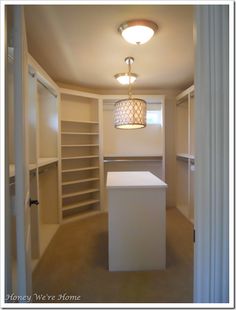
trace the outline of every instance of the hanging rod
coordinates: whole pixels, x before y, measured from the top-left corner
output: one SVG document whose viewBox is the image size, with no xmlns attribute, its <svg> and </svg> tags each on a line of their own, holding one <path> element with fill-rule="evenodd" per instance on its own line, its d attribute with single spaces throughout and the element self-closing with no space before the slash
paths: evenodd
<svg viewBox="0 0 236 310">
<path fill-rule="evenodd" d="M 54 163 L 50 163 L 44 166 L 39 167 L 38 171 L 40 171 L 37 173 L 42 174 L 48 171 L 52 168 L 58 167 L 56 166 L 58 165 Z"/>
<path fill-rule="evenodd" d="M 39 79 L 37 77 L 37 81 L 45 88 L 56 98 L 57 98 L 57 95 L 47 86 Z"/>
<path fill-rule="evenodd" d="M 45 88 L 56 98 L 59 96 L 57 95 L 46 85 L 45 86 L 45 82 L 44 84 L 37 76 L 37 81 Z M 34 77 L 35 77 L 36 73 L 32 72 L 30 70 L 28 71 L 31 76 Z"/>
<path fill-rule="evenodd" d="M 146 158 L 144 157 L 130 157 L 132 158 L 126 157 L 118 157 L 118 156 L 113 158 L 109 157 L 104 157 L 104 163 L 115 162 L 149 162 L 158 161 L 162 161 L 162 156 L 147 156 Z"/>
</svg>

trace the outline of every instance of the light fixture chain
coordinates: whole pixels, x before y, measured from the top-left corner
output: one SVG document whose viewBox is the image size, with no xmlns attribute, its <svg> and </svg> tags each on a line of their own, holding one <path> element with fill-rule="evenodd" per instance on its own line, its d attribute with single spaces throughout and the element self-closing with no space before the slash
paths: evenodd
<svg viewBox="0 0 236 310">
<path fill-rule="evenodd" d="M 132 96 L 131 83 L 131 59 L 129 59 L 128 62 L 128 70 L 129 82 L 129 86 L 128 93 L 130 100 Z"/>
</svg>

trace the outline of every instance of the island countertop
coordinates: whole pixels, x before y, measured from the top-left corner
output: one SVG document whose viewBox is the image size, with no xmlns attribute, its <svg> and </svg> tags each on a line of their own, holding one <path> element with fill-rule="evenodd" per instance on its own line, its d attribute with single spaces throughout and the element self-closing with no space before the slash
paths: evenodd
<svg viewBox="0 0 236 310">
<path fill-rule="evenodd" d="M 123 172 L 108 172 L 107 179 L 107 188 L 160 188 L 167 188 L 167 184 L 160 179 L 149 171 L 125 171 Z"/>
</svg>

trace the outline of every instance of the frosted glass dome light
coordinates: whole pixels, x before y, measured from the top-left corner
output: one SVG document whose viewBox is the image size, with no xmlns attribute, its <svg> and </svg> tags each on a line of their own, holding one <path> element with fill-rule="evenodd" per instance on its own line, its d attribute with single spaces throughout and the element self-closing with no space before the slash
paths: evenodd
<svg viewBox="0 0 236 310">
<path fill-rule="evenodd" d="M 120 84 L 124 85 L 128 85 L 130 83 L 128 82 L 133 83 L 134 83 L 137 78 L 137 74 L 133 73 L 130 73 L 130 77 L 128 73 L 119 73 L 114 76 Z"/>
<path fill-rule="evenodd" d="M 133 21 L 129 21 L 122 24 L 120 26 L 118 29 L 124 39 L 128 42 L 132 44 L 135 44 L 140 45 L 145 43 L 149 41 L 153 36 L 157 30 L 157 26 L 154 22 L 146 20 L 135 20 Z"/>
</svg>

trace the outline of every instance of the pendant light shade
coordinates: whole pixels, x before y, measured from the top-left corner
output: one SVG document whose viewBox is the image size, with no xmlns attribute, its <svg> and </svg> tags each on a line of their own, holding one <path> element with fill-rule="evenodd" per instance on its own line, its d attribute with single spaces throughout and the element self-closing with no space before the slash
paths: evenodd
<svg viewBox="0 0 236 310">
<path fill-rule="evenodd" d="M 129 77 L 128 73 L 119 73 L 114 76 L 119 83 L 123 85 L 127 85 L 130 83 L 128 82 L 133 83 L 134 83 L 137 78 L 137 74 L 133 73 L 131 73 Z"/>
<path fill-rule="evenodd" d="M 114 124 L 115 128 L 122 129 L 135 129 L 144 128 L 146 125 L 146 109 L 147 111 L 146 103 L 144 100 L 137 98 L 132 98 L 131 87 L 131 64 L 135 60 L 131 57 L 127 57 L 126 56 L 125 61 L 128 65 L 129 69 L 128 71 L 129 83 L 129 97 L 125 99 L 120 100 L 115 103 L 114 118 Z"/>
<path fill-rule="evenodd" d="M 120 100 L 115 103 L 115 112 L 114 117 L 115 127 L 119 129 L 137 129 L 144 128 L 146 125 L 146 103 L 144 100 L 136 98 L 124 99 Z"/>
</svg>

